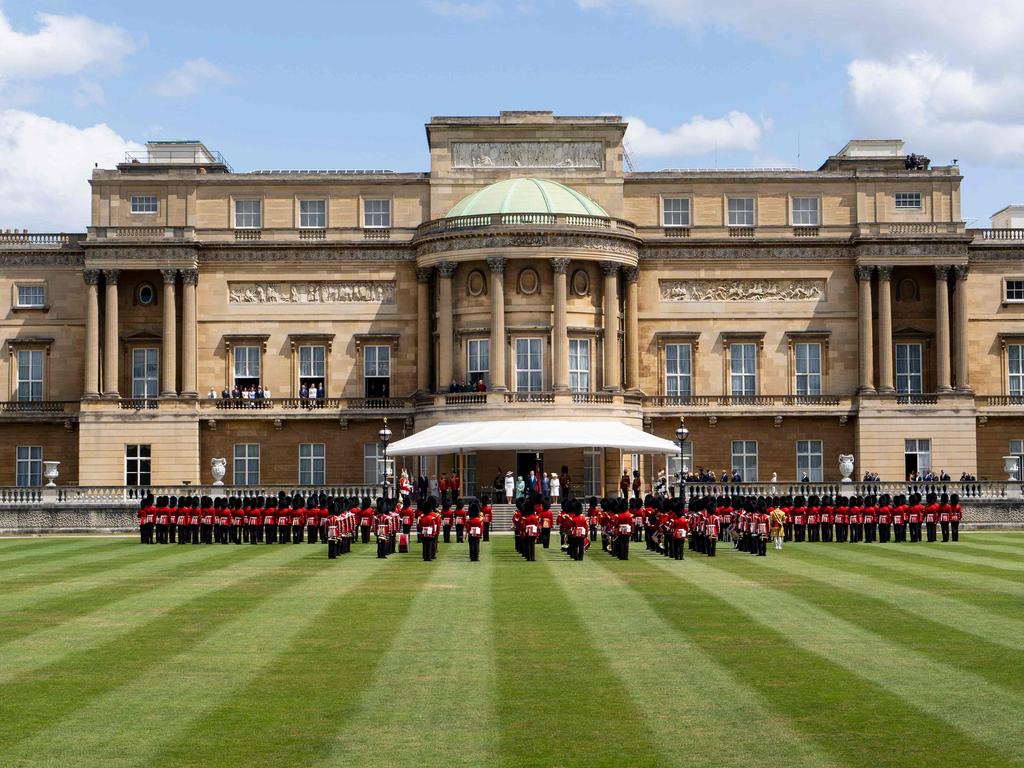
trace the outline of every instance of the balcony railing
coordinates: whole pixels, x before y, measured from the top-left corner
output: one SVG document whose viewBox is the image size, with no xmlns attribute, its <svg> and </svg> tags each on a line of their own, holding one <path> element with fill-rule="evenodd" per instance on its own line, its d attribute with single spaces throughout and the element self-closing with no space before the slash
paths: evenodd
<svg viewBox="0 0 1024 768">
<path fill-rule="evenodd" d="M 391 410 L 404 408 L 410 405 L 406 398 L 381 397 L 359 398 L 338 398 L 334 397 L 316 398 L 290 398 L 208 398 L 200 401 L 202 408 L 223 411 L 293 410 L 294 411 Z"/>
<path fill-rule="evenodd" d="M 968 233 L 973 235 L 974 239 L 998 241 L 1024 241 L 1024 228 L 980 228 L 976 229 L 969 229 Z"/>
<path fill-rule="evenodd" d="M 449 406 L 454 405 L 486 404 L 487 400 L 487 396 L 485 392 L 466 392 L 462 393 L 448 393 L 444 395 L 445 405 Z"/>
<path fill-rule="evenodd" d="M 897 394 L 895 397 L 896 403 L 902 405 L 936 405 L 938 402 L 938 396 L 934 394 Z"/>
<path fill-rule="evenodd" d="M 63 413 L 71 401 L 55 401 L 41 400 L 39 401 L 0 401 L 0 413 L 27 413 L 31 414 L 50 413 Z"/>
<path fill-rule="evenodd" d="M 644 407 L 741 407 L 764 408 L 781 406 L 794 407 L 804 406 L 817 407 L 834 407 L 842 405 L 842 400 L 839 396 L 820 395 L 687 395 L 685 396 L 653 396 L 644 399 Z"/>
<path fill-rule="evenodd" d="M 119 407 L 123 410 L 145 410 L 158 409 L 160 400 L 151 398 L 123 398 L 118 401 Z"/>
<path fill-rule="evenodd" d="M 553 392 L 506 392 L 505 397 L 505 403 L 554 403 L 554 396 Z"/>
<path fill-rule="evenodd" d="M 1003 406 L 1024 406 L 1024 396 L 1020 395 L 1000 395 L 998 396 L 986 396 L 985 401 L 986 405 L 994 407 Z"/>
<path fill-rule="evenodd" d="M 421 225 L 417 231 L 417 235 L 421 236 L 498 226 L 561 226 L 571 228 L 579 228 L 617 230 L 630 234 L 635 234 L 635 227 L 632 222 L 608 217 L 573 214 L 539 212 L 537 213 L 501 213 L 454 217 L 431 220 Z"/>
<path fill-rule="evenodd" d="M 86 238 L 85 234 L 47 233 L 31 233 L 26 230 L 19 231 L 15 230 L 2 230 L 0 234 L 0 246 L 23 246 L 60 247 L 76 244 Z"/>
<path fill-rule="evenodd" d="M 572 397 L 573 403 L 580 404 L 611 404 L 613 401 L 613 395 L 609 393 L 591 392 L 573 392 Z"/>
<path fill-rule="evenodd" d="M 952 481 L 847 482 L 809 482 L 787 481 L 765 482 L 686 482 L 685 493 L 690 498 L 708 495 L 731 496 L 737 495 L 770 497 L 775 496 L 844 496 L 849 497 L 887 494 L 891 497 L 916 493 L 925 496 L 929 494 L 957 494 L 963 499 L 1002 499 L 1021 496 L 1023 484 L 1003 481 Z"/>
</svg>

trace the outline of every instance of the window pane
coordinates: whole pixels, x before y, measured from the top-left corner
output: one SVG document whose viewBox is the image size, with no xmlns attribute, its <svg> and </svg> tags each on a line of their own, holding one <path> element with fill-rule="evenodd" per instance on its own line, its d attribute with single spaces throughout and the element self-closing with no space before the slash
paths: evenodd
<svg viewBox="0 0 1024 768">
<path fill-rule="evenodd" d="M 43 307 L 45 302 L 45 293 L 43 285 L 19 285 L 17 288 L 17 305 L 20 307 Z"/>
<path fill-rule="evenodd" d="M 728 222 L 729 226 L 754 226 L 754 198 L 728 198 Z"/>
<path fill-rule="evenodd" d="M 324 228 L 326 225 L 326 200 L 300 200 L 300 227 L 305 228 Z"/>
<path fill-rule="evenodd" d="M 795 197 L 793 200 L 793 224 L 797 226 L 817 226 L 819 223 L 818 202 L 818 198 L 814 197 Z"/>
<path fill-rule="evenodd" d="M 663 225 L 668 227 L 677 226 L 690 226 L 690 200 L 687 198 L 665 198 L 663 201 Z"/>
<path fill-rule="evenodd" d="M 257 228 L 261 227 L 261 200 L 235 200 L 235 228 Z"/>
<path fill-rule="evenodd" d="M 364 227 L 369 228 L 387 228 L 391 226 L 391 203 L 390 199 L 368 199 L 364 201 Z"/>
</svg>

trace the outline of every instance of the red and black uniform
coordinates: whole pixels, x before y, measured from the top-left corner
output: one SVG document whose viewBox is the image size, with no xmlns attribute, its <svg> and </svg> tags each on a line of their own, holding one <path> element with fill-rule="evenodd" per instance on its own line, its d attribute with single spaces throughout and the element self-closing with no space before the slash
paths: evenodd
<svg viewBox="0 0 1024 768">
<path fill-rule="evenodd" d="M 436 512 L 431 509 L 421 517 L 419 522 L 422 545 L 423 545 L 423 561 L 429 561 L 435 559 L 437 548 L 437 543 L 441 522 L 441 518 Z"/>
<path fill-rule="evenodd" d="M 326 525 L 324 531 L 328 549 L 328 559 L 336 559 L 341 550 L 342 532 L 342 521 L 335 508 L 331 514 L 325 516 Z"/>
<path fill-rule="evenodd" d="M 571 558 L 578 561 L 582 561 L 590 540 L 588 536 L 589 532 L 588 518 L 580 511 L 573 515 L 567 515 L 567 530 L 568 552 Z"/>
<path fill-rule="evenodd" d="M 140 538 L 140 543 L 145 544 L 150 544 L 154 543 L 154 529 L 156 518 L 157 508 L 153 502 L 152 498 L 146 498 L 140 506 L 138 514 Z"/>
<path fill-rule="evenodd" d="M 633 516 L 631 510 L 626 510 L 619 513 L 616 517 L 615 522 L 616 526 L 615 533 L 615 554 L 621 560 L 629 560 L 629 545 L 631 538 L 633 526 Z"/>
<path fill-rule="evenodd" d="M 551 509 L 545 505 L 540 507 L 535 511 L 540 522 L 540 537 L 543 549 L 549 549 L 552 528 L 554 527 L 554 515 Z"/>
<path fill-rule="evenodd" d="M 937 524 L 939 520 L 940 509 L 940 505 L 934 501 L 925 508 L 924 520 L 926 528 L 927 542 L 932 543 L 937 542 Z"/>
<path fill-rule="evenodd" d="M 491 504 L 485 504 L 481 510 L 481 515 L 483 523 L 483 541 L 489 541 L 490 532 L 493 519 L 493 510 Z"/>
<path fill-rule="evenodd" d="M 402 532 L 407 535 L 410 534 L 415 520 L 415 514 L 413 508 L 409 503 L 405 503 L 401 513 Z"/>
<path fill-rule="evenodd" d="M 588 510 L 587 516 L 588 520 L 589 533 L 590 541 L 593 542 L 597 540 L 597 532 L 600 525 L 602 516 L 603 514 L 601 508 L 597 506 L 591 506 Z"/>
<path fill-rule="evenodd" d="M 907 538 L 906 534 L 908 518 L 908 508 L 906 504 L 901 503 L 894 506 L 892 515 L 893 519 L 894 537 L 895 542 L 905 542 Z"/>
<path fill-rule="evenodd" d="M 921 542 L 921 527 L 924 515 L 924 506 L 919 502 L 915 502 L 910 507 L 908 513 L 908 520 L 910 532 L 910 542 Z"/>
<path fill-rule="evenodd" d="M 454 513 L 454 520 L 456 532 L 456 543 L 463 543 L 465 533 L 466 523 L 468 518 L 467 513 L 461 502 L 459 502 Z"/>
<path fill-rule="evenodd" d="M 443 540 L 446 544 L 450 542 L 451 529 L 452 529 L 454 522 L 454 515 L 450 507 L 446 504 L 442 507 L 441 520 Z"/>
<path fill-rule="evenodd" d="M 523 551 L 522 553 L 527 561 L 535 561 L 535 556 L 536 542 L 540 534 L 540 519 L 536 512 L 532 512 L 522 518 L 522 541 Z"/>
<path fill-rule="evenodd" d="M 368 503 L 364 499 L 364 504 L 358 513 L 361 540 L 363 544 L 368 544 L 370 539 L 370 534 L 374 519 L 374 515 L 373 510 Z"/>
<path fill-rule="evenodd" d="M 391 529 L 390 515 L 384 512 L 380 511 L 374 516 L 374 532 L 376 539 L 378 559 L 386 559 L 389 549 L 389 541 Z"/>
<path fill-rule="evenodd" d="M 958 542 L 959 526 L 962 519 L 962 508 L 956 499 L 957 498 L 954 494 L 951 506 L 951 511 L 950 515 L 952 542 Z"/>
<path fill-rule="evenodd" d="M 821 541 L 830 543 L 833 539 L 833 533 L 834 511 L 832 505 L 823 505 L 820 509 L 820 529 Z"/>
<path fill-rule="evenodd" d="M 479 561 L 480 551 L 480 544 L 485 532 L 485 522 L 482 516 L 474 508 L 473 513 L 467 518 L 467 530 L 469 549 L 469 558 L 471 562 Z"/>
<path fill-rule="evenodd" d="M 681 512 L 677 512 L 675 518 L 671 520 L 671 536 L 669 544 L 672 558 L 676 560 L 684 560 L 685 544 L 688 535 L 689 527 L 689 523 L 687 519 Z"/>
<path fill-rule="evenodd" d="M 318 540 L 320 517 L 322 513 L 315 500 L 311 500 L 307 505 L 305 520 L 308 543 L 314 544 Z"/>
<path fill-rule="evenodd" d="M 877 520 L 877 507 L 870 505 L 865 505 L 863 509 L 863 525 L 864 541 L 867 543 L 873 543 L 875 539 Z"/>
<path fill-rule="evenodd" d="M 878 507 L 878 533 L 880 543 L 889 543 L 891 536 L 891 526 L 893 518 L 893 509 L 891 505 L 886 503 Z"/>
</svg>

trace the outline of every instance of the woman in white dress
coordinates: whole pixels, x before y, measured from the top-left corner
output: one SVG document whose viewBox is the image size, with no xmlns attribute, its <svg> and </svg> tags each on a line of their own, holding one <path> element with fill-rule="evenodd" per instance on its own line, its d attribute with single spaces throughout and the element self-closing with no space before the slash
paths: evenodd
<svg viewBox="0 0 1024 768">
<path fill-rule="evenodd" d="M 560 494 L 560 482 L 558 474 L 552 471 L 549 486 L 549 490 L 552 503 L 558 503 Z"/>
<path fill-rule="evenodd" d="M 508 471 L 505 476 L 504 481 L 504 489 L 508 505 L 514 503 L 515 487 L 515 480 L 512 471 Z"/>
</svg>

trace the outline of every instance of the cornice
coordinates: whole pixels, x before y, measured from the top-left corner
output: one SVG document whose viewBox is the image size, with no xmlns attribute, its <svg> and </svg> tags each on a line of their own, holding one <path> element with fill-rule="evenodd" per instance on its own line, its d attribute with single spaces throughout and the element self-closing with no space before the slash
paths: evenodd
<svg viewBox="0 0 1024 768">
<path fill-rule="evenodd" d="M 214 247 L 204 247 L 200 250 L 198 259 L 200 264 L 217 263 L 267 263 L 290 262 L 294 263 L 363 261 L 378 262 L 411 262 L 415 260 L 414 249 L 393 247 L 381 248 L 353 247 L 302 247 L 290 246 L 266 248 L 238 247 Z"/>
<path fill-rule="evenodd" d="M 64 252 L 45 251 L 39 252 L 8 252 L 0 251 L 0 267 L 79 267 L 85 264 L 85 254 L 81 251 L 68 253 Z"/>
<path fill-rule="evenodd" d="M 793 245 L 740 245 L 728 247 L 716 246 L 703 246 L 690 244 L 681 245 L 645 247 L 640 250 L 640 260 L 719 261 L 767 261 L 790 260 L 826 260 L 849 261 L 854 258 L 855 253 L 849 246 L 841 245 L 815 246 Z"/>
<path fill-rule="evenodd" d="M 604 254 L 612 253 L 634 258 L 638 256 L 639 243 L 635 238 L 607 233 L 594 233 L 582 234 L 559 232 L 497 232 L 486 234 L 476 230 L 474 234 L 421 240 L 416 244 L 416 256 L 422 257 L 440 253 L 449 253 L 457 251 L 520 248 L 530 249 L 561 248 Z"/>
</svg>

